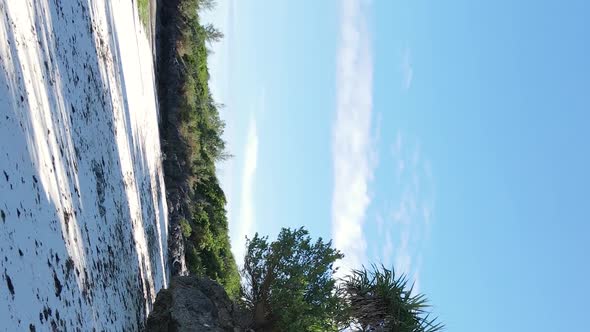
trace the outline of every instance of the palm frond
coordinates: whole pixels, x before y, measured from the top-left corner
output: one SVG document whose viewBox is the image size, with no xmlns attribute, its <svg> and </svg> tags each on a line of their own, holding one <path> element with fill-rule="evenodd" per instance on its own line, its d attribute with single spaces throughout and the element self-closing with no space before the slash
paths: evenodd
<svg viewBox="0 0 590 332">
<path fill-rule="evenodd" d="M 348 315 L 351 325 L 362 331 L 370 330 L 400 332 L 438 332 L 444 330 L 444 325 L 435 318 L 430 318 L 428 299 L 422 294 L 414 294 L 414 282 L 410 285 L 407 276 L 403 274 L 396 276 L 394 269 L 388 269 L 382 266 L 371 265 L 370 270 L 364 267 L 358 270 L 353 270 L 350 275 L 341 280 L 340 290 L 347 304 Z"/>
</svg>

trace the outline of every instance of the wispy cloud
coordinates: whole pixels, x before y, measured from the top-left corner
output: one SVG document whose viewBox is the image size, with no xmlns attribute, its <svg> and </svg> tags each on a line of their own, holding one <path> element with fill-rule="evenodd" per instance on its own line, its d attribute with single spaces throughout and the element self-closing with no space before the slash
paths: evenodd
<svg viewBox="0 0 590 332">
<path fill-rule="evenodd" d="M 372 52 L 369 33 L 363 6 L 360 0 L 347 0 L 342 2 L 340 24 L 340 39 L 337 54 L 337 105 L 335 121 L 333 125 L 332 148 L 334 183 L 332 202 L 332 234 L 335 246 L 345 253 L 341 271 L 360 266 L 366 259 L 366 244 L 363 233 L 366 210 L 370 203 L 370 199 L 368 186 L 374 171 L 371 130 L 372 106 L 372 89 L 373 71 Z"/>
<path fill-rule="evenodd" d="M 409 229 L 404 229 L 401 233 L 400 237 L 400 241 L 399 245 L 397 249 L 395 261 L 395 271 L 408 275 L 411 271 L 412 263 L 412 258 L 410 252 L 409 245 L 410 237 L 410 233 Z"/>
<path fill-rule="evenodd" d="M 381 255 L 383 260 L 380 262 L 386 266 L 392 266 L 393 262 L 392 263 L 392 258 L 394 247 L 394 245 L 391 232 L 386 232 L 385 235 L 384 245 L 383 246 Z M 382 234 L 384 233 L 379 233 Z"/>
<path fill-rule="evenodd" d="M 254 188 L 258 154 L 258 138 L 255 118 L 251 116 L 249 124 L 246 143 L 244 150 L 245 155 L 242 176 L 240 204 L 239 227 L 238 233 L 232 235 L 233 249 L 236 254 L 236 259 L 239 265 L 242 265 L 245 249 L 245 236 L 252 237 L 254 230 L 254 222 L 255 218 L 254 209 Z"/>
<path fill-rule="evenodd" d="M 396 177 L 398 182 L 399 182 L 404 171 L 406 166 L 406 162 L 402 155 L 402 144 L 403 146 L 402 136 L 401 132 L 397 132 L 396 139 L 394 145 L 393 143 L 392 151 L 394 158 L 396 161 Z"/>
<path fill-rule="evenodd" d="M 421 280 L 422 260 L 422 255 L 419 255 L 417 259 L 416 265 L 414 269 L 414 281 L 413 294 L 419 294 L 421 291 Z"/>
<path fill-rule="evenodd" d="M 411 86 L 414 74 L 413 71 L 413 67 L 411 61 L 411 51 L 408 47 L 404 51 L 402 58 L 402 62 L 401 67 L 403 78 L 403 85 L 406 90 L 408 90 Z"/>
<path fill-rule="evenodd" d="M 395 208 L 391 210 L 388 218 L 383 223 L 382 242 L 382 259 L 384 264 L 389 266 L 393 265 L 396 272 L 406 274 L 416 282 L 415 292 L 419 290 L 423 248 L 428 240 L 434 212 L 434 186 L 431 165 L 425 157 L 418 141 L 410 139 L 405 135 L 398 133 L 391 147 L 394 161 L 394 171 L 396 175 L 396 181 L 394 186 L 400 190 Z"/>
</svg>

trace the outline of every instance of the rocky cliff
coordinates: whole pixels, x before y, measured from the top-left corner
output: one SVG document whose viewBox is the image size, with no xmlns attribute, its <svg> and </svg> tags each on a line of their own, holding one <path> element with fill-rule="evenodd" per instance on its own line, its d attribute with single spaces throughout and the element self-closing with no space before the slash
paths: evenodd
<svg viewBox="0 0 590 332">
<path fill-rule="evenodd" d="M 211 279 L 192 276 L 180 276 L 172 278 L 169 289 L 163 289 L 158 293 L 153 310 L 147 321 L 147 332 L 197 332 L 201 331 L 222 332 L 250 331 L 246 328 L 250 325 L 249 316 L 230 300 L 223 288 L 217 283 Z"/>
</svg>

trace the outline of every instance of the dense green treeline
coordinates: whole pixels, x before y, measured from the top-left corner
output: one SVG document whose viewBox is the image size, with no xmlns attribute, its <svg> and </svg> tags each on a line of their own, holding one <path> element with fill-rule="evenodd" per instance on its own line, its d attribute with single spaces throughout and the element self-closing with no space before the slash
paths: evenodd
<svg viewBox="0 0 590 332">
<path fill-rule="evenodd" d="M 161 47 L 173 48 L 173 53 L 161 55 L 166 68 L 159 70 L 161 108 L 164 112 L 161 126 L 162 146 L 165 157 L 163 162 L 167 188 L 169 192 L 169 204 L 177 215 L 185 242 L 185 256 L 188 270 L 193 274 L 206 275 L 220 282 L 232 297 L 238 296 L 240 287 L 239 275 L 235 261 L 231 252 L 226 211 L 226 198 L 216 175 L 215 163 L 226 158 L 225 143 L 222 138 L 224 123 L 220 118 L 217 105 L 212 98 L 208 85 L 209 75 L 207 63 L 208 49 L 207 44 L 220 38 L 222 34 L 210 25 L 203 26 L 199 22 L 199 10 L 212 4 L 211 0 L 180 0 L 168 2 L 164 11 L 163 27 Z"/>
</svg>

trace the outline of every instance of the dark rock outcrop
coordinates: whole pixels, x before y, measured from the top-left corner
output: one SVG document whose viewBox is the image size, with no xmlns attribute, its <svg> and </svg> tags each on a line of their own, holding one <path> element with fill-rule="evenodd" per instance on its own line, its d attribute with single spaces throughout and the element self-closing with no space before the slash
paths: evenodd
<svg viewBox="0 0 590 332">
<path fill-rule="evenodd" d="M 146 332 L 172 332 L 195 331 L 228 332 L 249 331 L 247 327 L 249 323 L 247 314 L 239 309 L 229 298 L 222 286 L 208 278 L 188 276 L 173 277 L 169 288 L 160 290 L 158 294 L 152 311 L 147 320 Z"/>
<path fill-rule="evenodd" d="M 168 248 L 168 258 L 171 265 L 170 272 L 172 276 L 184 276 L 188 275 L 188 271 L 186 263 L 184 239 L 179 220 L 180 219 L 179 214 L 176 209 L 172 208 L 169 214 L 169 225 Z M 172 200 L 168 196 L 168 204 L 172 203 Z"/>
<path fill-rule="evenodd" d="M 183 218 L 188 219 L 190 209 L 188 204 L 189 200 L 190 187 L 187 176 L 187 171 L 190 167 L 187 163 L 187 157 L 182 136 L 179 131 L 179 120 L 181 108 L 179 94 L 181 90 L 183 78 L 182 69 L 178 61 L 176 51 L 176 44 L 180 37 L 180 33 L 178 27 L 180 23 L 179 0 L 157 0 L 156 29 L 156 69 L 157 67 L 156 78 L 160 116 L 160 141 L 163 154 L 163 165 L 169 220 L 168 255 L 171 276 L 188 275 L 185 258 L 185 245 L 179 221 Z"/>
</svg>

